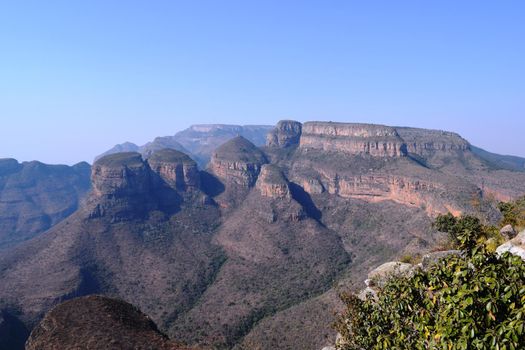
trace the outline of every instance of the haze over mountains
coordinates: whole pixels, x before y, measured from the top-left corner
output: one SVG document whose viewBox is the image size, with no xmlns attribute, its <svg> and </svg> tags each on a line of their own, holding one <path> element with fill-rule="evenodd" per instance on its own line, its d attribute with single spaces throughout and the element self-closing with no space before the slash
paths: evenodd
<svg viewBox="0 0 525 350">
<path fill-rule="evenodd" d="M 90 167 L 85 163 L 53 172 L 53 167 L 39 165 L 40 172 L 29 172 L 30 164 L 19 164 L 14 160 L 0 162 L 0 190 L 5 208 L 0 226 L 5 248 L 0 254 L 0 310 L 5 314 L 4 325 L 21 325 L 32 330 L 52 307 L 68 299 L 96 293 L 119 298 L 139 307 L 168 335 L 189 345 L 222 349 L 318 349 L 334 340 L 330 326 L 334 309 L 338 309 L 337 288 L 361 281 L 371 267 L 410 252 L 425 252 L 437 244 L 441 235 L 431 229 L 432 218 L 439 213 L 477 213 L 489 221 L 497 218 L 496 202 L 525 194 L 525 161 L 518 157 L 503 157 L 476 148 L 456 133 L 441 131 L 365 124 L 281 121 L 275 127 L 210 125 L 195 126 L 170 137 L 161 137 L 141 147 L 127 143 L 108 151 Z M 31 181 L 20 183 L 13 176 L 25 170 Z M 91 185 L 85 183 L 90 169 Z M 20 338 L 9 341 L 20 345 Z"/>
</svg>

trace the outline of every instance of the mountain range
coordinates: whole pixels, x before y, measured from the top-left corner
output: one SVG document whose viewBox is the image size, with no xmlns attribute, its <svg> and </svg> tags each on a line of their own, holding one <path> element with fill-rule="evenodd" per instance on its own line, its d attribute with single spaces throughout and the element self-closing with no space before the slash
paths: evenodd
<svg viewBox="0 0 525 350">
<path fill-rule="evenodd" d="M 162 337 L 162 332 L 182 343 L 204 349 L 318 349 L 333 342 L 334 332 L 330 326 L 334 313 L 340 306 L 336 293 L 363 280 L 370 268 L 403 255 L 428 251 L 439 245 L 443 236 L 431 227 L 432 218 L 441 213 L 474 213 L 490 222 L 498 219 L 497 203 L 525 194 L 525 162 L 521 158 L 495 155 L 475 147 L 454 132 L 354 123 L 311 122 L 301 123 L 285 119 L 274 127 L 209 125 L 194 126 L 171 137 L 158 138 L 141 147 L 126 142 L 98 157 L 92 166 L 82 163 L 73 167 L 0 161 L 0 186 L 1 204 L 7 203 L 0 219 L 0 243 L 5 246 L 0 255 L 0 348 L 20 348 L 32 329 L 40 333 L 41 321 L 61 315 L 52 308 L 70 299 L 95 294 L 116 298 L 135 305 L 155 322 L 161 332 L 147 328 L 150 337 Z M 112 306 L 114 302 L 88 300 L 90 307 Z M 2 337 L 2 329 L 18 329 L 15 337 Z M 24 183 L 20 174 L 28 174 Z"/>
</svg>

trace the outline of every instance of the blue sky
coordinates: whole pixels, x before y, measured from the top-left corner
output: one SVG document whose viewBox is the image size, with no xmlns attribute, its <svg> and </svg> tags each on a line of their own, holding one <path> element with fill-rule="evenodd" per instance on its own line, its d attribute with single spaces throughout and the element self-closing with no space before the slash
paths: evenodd
<svg viewBox="0 0 525 350">
<path fill-rule="evenodd" d="M 445 1 L 406 1 L 307 1 L 268 0 L 260 1 L 146 1 L 122 0 L 58 1 L 0 0 L 0 157 L 70 164 L 92 158 L 116 143 L 130 141 L 141 144 L 157 136 L 170 135 L 194 123 L 270 124 L 282 119 L 352 121 L 456 130 L 473 143 L 495 152 L 525 156 L 525 1 Z"/>
</svg>

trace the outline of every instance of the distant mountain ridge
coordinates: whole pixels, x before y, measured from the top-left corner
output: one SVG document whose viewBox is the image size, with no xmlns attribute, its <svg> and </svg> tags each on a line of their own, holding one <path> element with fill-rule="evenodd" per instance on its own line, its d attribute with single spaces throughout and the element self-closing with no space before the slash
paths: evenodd
<svg viewBox="0 0 525 350">
<path fill-rule="evenodd" d="M 127 142 L 118 145 L 96 157 L 95 160 L 107 155 L 120 152 L 138 152 L 146 156 L 146 157 L 153 152 L 165 148 L 171 148 L 186 153 L 196 160 L 200 168 L 205 168 L 210 160 L 213 151 L 220 145 L 237 136 L 243 136 L 257 146 L 263 146 L 266 141 L 266 134 L 274 127 L 263 125 L 248 125 L 242 126 L 238 125 L 218 124 L 201 124 L 194 125 L 171 136 L 158 137 L 144 145 L 140 146 Z"/>
</svg>

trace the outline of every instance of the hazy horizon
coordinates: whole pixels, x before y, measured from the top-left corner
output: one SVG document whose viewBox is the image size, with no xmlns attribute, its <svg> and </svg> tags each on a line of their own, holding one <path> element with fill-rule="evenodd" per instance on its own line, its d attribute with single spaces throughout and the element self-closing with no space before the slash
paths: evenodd
<svg viewBox="0 0 525 350">
<path fill-rule="evenodd" d="M 236 1 L 187 3 L 172 1 L 143 2 L 137 1 L 98 1 L 85 2 L 13 2 L 0 5 L 0 43 L 4 53 L 0 57 L 0 157 L 12 157 L 21 161 L 38 160 L 48 163 L 73 164 L 80 161 L 88 161 L 116 144 L 127 141 L 142 145 L 157 136 L 171 135 L 193 124 L 274 124 L 281 119 L 359 122 L 438 129 L 456 132 L 475 145 L 495 153 L 525 156 L 522 133 L 525 128 L 525 27 L 523 2 L 483 3 L 472 1 L 381 1 L 367 2 L 341 1 L 283 1 L 248 2 Z"/>
</svg>

